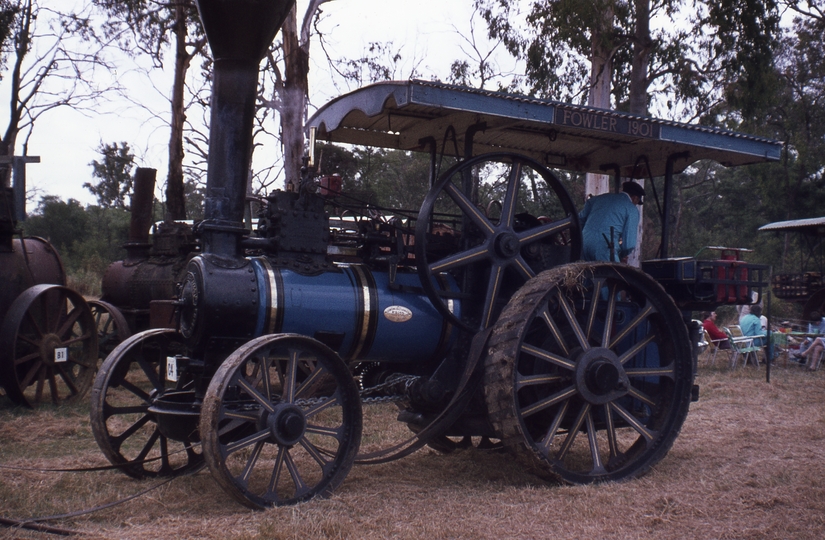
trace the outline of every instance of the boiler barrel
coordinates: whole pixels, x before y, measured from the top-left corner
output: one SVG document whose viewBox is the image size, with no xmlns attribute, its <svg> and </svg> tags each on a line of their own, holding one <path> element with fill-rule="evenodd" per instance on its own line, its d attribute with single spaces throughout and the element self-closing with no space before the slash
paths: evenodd
<svg viewBox="0 0 825 540">
<path fill-rule="evenodd" d="M 0 322 L 5 317 L 6 313 L 16 298 L 31 286 L 39 284 L 49 284 L 66 285 L 66 275 L 60 257 L 49 242 L 39 237 L 26 237 L 22 239 L 16 238 L 12 239 L 10 251 L 0 251 L 0 298 Z"/>
<path fill-rule="evenodd" d="M 335 350 L 346 360 L 374 360 L 398 362 L 422 361 L 443 354 L 452 337 L 452 329 L 432 305 L 421 288 L 417 274 L 399 272 L 391 288 L 388 273 L 371 272 L 368 267 L 361 265 L 347 265 L 339 267 L 339 272 L 328 272 L 315 276 L 306 276 L 281 268 L 273 268 L 265 258 L 253 258 L 252 262 L 260 285 L 261 302 L 257 320 L 256 335 L 286 332 L 303 334 L 320 340 Z M 457 293 L 455 283 L 443 278 L 442 287 Z M 458 302 L 454 301 L 454 309 L 459 310 Z"/>
<path fill-rule="evenodd" d="M 417 273 L 399 271 L 391 284 L 388 272 L 373 272 L 366 266 L 358 264 L 337 266 L 332 270 L 315 275 L 303 275 L 285 268 L 272 265 L 267 257 L 252 257 L 232 268 L 221 259 L 203 255 L 191 259 L 182 291 L 180 329 L 185 338 L 204 343 L 207 351 L 230 347 L 234 349 L 241 342 L 266 334 L 295 333 L 315 338 L 332 348 L 346 361 L 370 361 L 418 363 L 443 357 L 457 334 L 433 306 L 422 289 Z M 452 278 L 439 274 L 439 286 L 450 295 L 457 295 L 458 287 Z M 456 315 L 460 317 L 460 302 L 456 299 L 448 301 Z"/>
</svg>

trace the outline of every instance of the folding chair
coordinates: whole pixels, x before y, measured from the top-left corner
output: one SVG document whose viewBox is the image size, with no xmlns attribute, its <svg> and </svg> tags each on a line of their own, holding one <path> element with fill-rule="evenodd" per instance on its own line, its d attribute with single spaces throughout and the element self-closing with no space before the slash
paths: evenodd
<svg viewBox="0 0 825 540">
<path fill-rule="evenodd" d="M 749 358 L 757 368 L 759 365 L 759 360 L 757 354 L 761 350 L 761 346 L 753 346 L 754 336 L 743 336 L 741 329 L 737 324 L 724 328 L 729 337 L 729 341 L 733 352 L 731 362 L 731 369 L 735 368 L 739 357 L 743 357 L 743 366 L 747 365 Z"/>
<path fill-rule="evenodd" d="M 715 366 L 716 358 L 720 350 L 719 344 L 723 342 L 728 342 L 730 338 L 723 338 L 716 340 L 712 340 L 708 332 L 704 329 L 704 339 L 707 344 L 707 352 L 710 357 L 709 364 L 710 368 Z M 732 349 L 720 349 L 727 352 L 729 357 Z"/>
</svg>

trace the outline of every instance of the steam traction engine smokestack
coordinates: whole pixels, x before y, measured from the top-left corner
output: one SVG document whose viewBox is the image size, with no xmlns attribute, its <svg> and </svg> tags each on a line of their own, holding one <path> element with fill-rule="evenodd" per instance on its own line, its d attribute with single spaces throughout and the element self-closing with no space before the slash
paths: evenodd
<svg viewBox="0 0 825 540">
<path fill-rule="evenodd" d="M 243 231 L 242 221 L 252 142 L 252 133 L 259 63 L 293 5 L 295 0 L 197 0 L 199 13 L 214 59 L 207 183 L 203 240 L 203 251 L 224 257 L 234 258 L 240 255 L 239 239 Z"/>
</svg>

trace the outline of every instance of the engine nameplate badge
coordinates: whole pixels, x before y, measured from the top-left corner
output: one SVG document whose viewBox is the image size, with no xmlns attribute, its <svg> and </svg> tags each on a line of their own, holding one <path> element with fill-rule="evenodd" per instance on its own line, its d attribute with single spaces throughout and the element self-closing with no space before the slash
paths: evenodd
<svg viewBox="0 0 825 540">
<path fill-rule="evenodd" d="M 409 321 L 413 315 L 411 310 L 403 306 L 396 305 L 392 305 L 385 308 L 384 313 L 385 318 L 392 322 L 397 322 L 397 323 Z"/>
</svg>

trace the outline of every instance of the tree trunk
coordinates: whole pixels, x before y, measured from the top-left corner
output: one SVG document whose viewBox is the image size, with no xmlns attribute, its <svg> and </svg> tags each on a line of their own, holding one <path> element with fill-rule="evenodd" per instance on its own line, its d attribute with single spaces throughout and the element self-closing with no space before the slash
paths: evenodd
<svg viewBox="0 0 825 540">
<path fill-rule="evenodd" d="M 652 40 L 650 36 L 650 9 L 649 0 L 634 0 L 636 15 L 631 74 L 629 105 L 629 112 L 643 116 L 648 116 L 648 76 L 650 57 L 652 46 Z M 639 225 L 637 232 L 637 249 L 631 252 L 627 263 L 635 267 L 640 267 L 641 254 L 644 237 L 644 208 L 640 206 L 639 210 L 640 214 Z M 642 178 L 637 182 L 644 187 L 646 181 Z"/>
<path fill-rule="evenodd" d="M 614 14 L 612 3 L 608 2 L 603 12 L 603 18 L 600 25 L 592 28 L 591 47 L 591 66 L 590 89 L 588 97 L 588 105 L 606 109 L 610 109 L 610 96 L 612 84 L 612 51 L 610 35 L 612 29 Z M 601 174 L 587 173 L 585 183 L 585 197 L 600 195 L 609 191 L 609 176 Z"/>
<path fill-rule="evenodd" d="M 183 171 L 184 150 L 183 145 L 183 129 L 185 120 L 184 99 L 184 90 L 185 76 L 191 57 L 187 52 L 186 47 L 187 32 L 185 7 L 181 2 L 175 5 L 175 25 L 173 30 L 175 38 L 175 65 L 171 104 L 171 118 L 167 183 L 166 188 L 167 218 L 175 220 L 182 220 L 186 219 Z"/>
<path fill-rule="evenodd" d="M 301 169 L 304 152 L 304 136 L 303 132 L 308 90 L 308 42 L 305 49 L 299 41 L 296 7 L 294 5 L 281 28 L 284 51 L 285 73 L 283 88 L 282 105 L 280 110 L 285 173 L 287 190 L 298 188 L 301 176 Z"/>
</svg>

